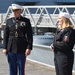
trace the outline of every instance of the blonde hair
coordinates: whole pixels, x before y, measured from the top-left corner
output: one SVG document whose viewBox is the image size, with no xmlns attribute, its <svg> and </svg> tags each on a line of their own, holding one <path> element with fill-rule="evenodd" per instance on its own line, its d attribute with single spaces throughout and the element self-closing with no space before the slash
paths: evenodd
<svg viewBox="0 0 75 75">
<path fill-rule="evenodd" d="M 72 27 L 73 28 L 74 27 L 71 21 L 67 18 L 63 17 L 63 25 L 61 27 L 59 24 L 58 28 L 63 29 L 67 27 Z"/>
</svg>

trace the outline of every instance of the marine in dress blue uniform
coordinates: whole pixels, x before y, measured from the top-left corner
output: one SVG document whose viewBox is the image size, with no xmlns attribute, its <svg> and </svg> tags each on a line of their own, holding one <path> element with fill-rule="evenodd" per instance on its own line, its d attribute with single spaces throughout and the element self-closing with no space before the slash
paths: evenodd
<svg viewBox="0 0 75 75">
<path fill-rule="evenodd" d="M 22 7 L 22 6 L 16 4 L 12 4 L 12 8 L 14 16 L 8 19 L 6 23 L 6 26 L 4 32 L 4 46 L 3 53 L 7 55 L 9 65 L 10 75 L 18 75 L 19 72 L 19 75 L 25 75 L 25 67 L 26 57 L 28 54 L 29 56 L 32 49 L 32 45 L 33 41 L 32 31 L 31 24 L 29 19 L 22 16 L 21 17 L 21 12 L 23 8 Z"/>
</svg>

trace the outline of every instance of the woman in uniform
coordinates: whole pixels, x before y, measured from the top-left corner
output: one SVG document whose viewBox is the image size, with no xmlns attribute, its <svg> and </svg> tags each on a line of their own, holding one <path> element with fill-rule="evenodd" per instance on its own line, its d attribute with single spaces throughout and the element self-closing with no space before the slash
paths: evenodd
<svg viewBox="0 0 75 75">
<path fill-rule="evenodd" d="M 74 60 L 74 56 L 73 49 L 72 51 L 75 41 L 75 35 L 72 23 L 71 24 L 70 17 L 71 17 L 69 13 L 65 12 L 61 12 L 59 13 L 58 22 L 58 27 L 56 32 L 55 35 L 53 43 L 50 47 L 53 51 L 54 49 L 54 60 L 56 72 L 56 75 L 72 75 L 72 72 Z"/>
</svg>

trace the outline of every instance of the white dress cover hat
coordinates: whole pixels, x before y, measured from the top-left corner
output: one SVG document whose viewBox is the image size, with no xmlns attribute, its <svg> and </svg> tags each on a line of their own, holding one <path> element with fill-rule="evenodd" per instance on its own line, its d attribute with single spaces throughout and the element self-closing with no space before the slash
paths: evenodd
<svg viewBox="0 0 75 75">
<path fill-rule="evenodd" d="M 22 11 L 23 7 L 17 4 L 12 4 L 11 6 L 12 10 L 19 9 L 21 9 Z"/>
<path fill-rule="evenodd" d="M 68 19 L 72 18 L 71 17 L 69 13 L 65 12 L 61 12 L 60 11 L 59 16 L 62 16 Z"/>
</svg>

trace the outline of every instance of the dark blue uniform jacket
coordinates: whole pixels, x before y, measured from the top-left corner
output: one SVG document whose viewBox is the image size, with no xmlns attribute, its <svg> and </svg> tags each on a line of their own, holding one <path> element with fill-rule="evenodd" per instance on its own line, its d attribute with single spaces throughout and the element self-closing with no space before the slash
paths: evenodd
<svg viewBox="0 0 75 75">
<path fill-rule="evenodd" d="M 6 49 L 10 52 L 17 53 L 23 53 L 27 50 L 25 49 L 28 49 L 32 50 L 32 45 L 33 41 L 32 30 L 31 25 L 29 19 L 28 19 L 24 17 L 20 16 L 20 17 L 15 19 L 14 17 L 11 18 L 7 20 L 6 25 L 4 32 L 4 49 Z M 15 35 L 16 31 L 18 36 L 16 37 Z M 16 28 L 16 24 L 18 24 L 17 26 L 17 30 Z"/>
<path fill-rule="evenodd" d="M 75 33 L 74 29 L 70 28 L 72 27 L 68 27 L 62 30 L 57 29 L 54 40 L 53 44 L 54 46 L 54 51 L 57 52 L 58 51 L 68 53 L 68 51 L 72 51 L 75 41 Z"/>
</svg>

